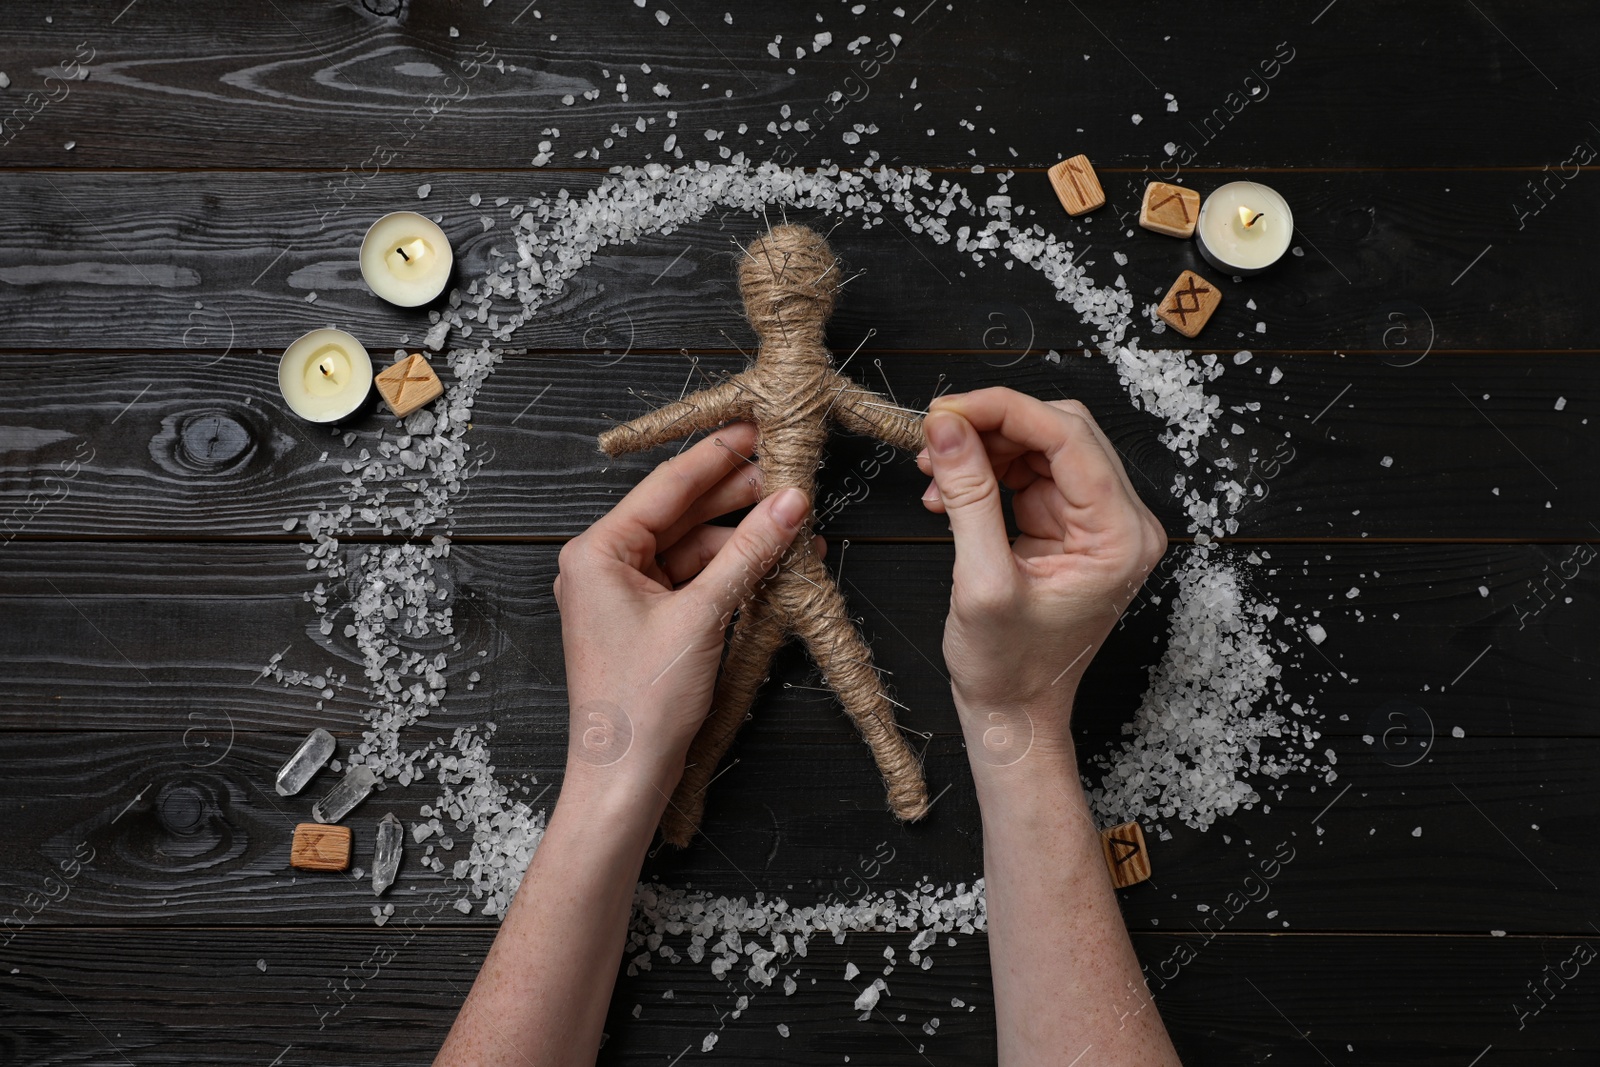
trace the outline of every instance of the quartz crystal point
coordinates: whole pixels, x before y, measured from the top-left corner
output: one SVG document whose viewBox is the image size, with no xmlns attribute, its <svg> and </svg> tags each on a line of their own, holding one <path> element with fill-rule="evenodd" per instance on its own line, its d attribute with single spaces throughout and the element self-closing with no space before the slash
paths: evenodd
<svg viewBox="0 0 1600 1067">
<path fill-rule="evenodd" d="M 312 816 L 315 821 L 323 823 L 336 823 L 358 805 L 368 796 L 376 782 L 376 776 L 365 766 L 359 765 L 350 768 L 343 779 L 320 801 L 312 807 Z"/>
<path fill-rule="evenodd" d="M 278 772 L 276 779 L 276 790 L 279 795 L 291 796 L 300 792 L 311 779 L 327 762 L 335 750 L 335 740 L 329 732 L 318 727 L 310 734 Z"/>
<path fill-rule="evenodd" d="M 373 895 L 380 895 L 394 882 L 403 850 L 403 827 L 392 811 L 386 814 L 377 826 L 372 876 Z"/>
</svg>

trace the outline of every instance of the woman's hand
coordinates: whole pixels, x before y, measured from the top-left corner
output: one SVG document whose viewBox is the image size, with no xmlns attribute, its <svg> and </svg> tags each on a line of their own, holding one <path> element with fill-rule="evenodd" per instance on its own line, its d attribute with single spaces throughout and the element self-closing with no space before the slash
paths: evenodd
<svg viewBox="0 0 1600 1067">
<path fill-rule="evenodd" d="M 965 725 L 984 731 L 972 757 L 1005 764 L 1042 744 L 1064 751 L 1070 747 L 1070 714 L 1077 683 L 1107 634 L 1167 548 L 1164 530 L 1135 493 L 1114 450 L 1082 404 L 1071 400 L 1047 403 L 1002 387 L 938 398 L 924 421 L 928 447 L 917 462 L 934 480 L 924 498 L 925 507 L 948 515 L 956 546 L 953 589 L 943 643 L 956 705 Z M 1020 536 L 1008 541 L 999 485 L 1014 490 L 1013 507 Z"/>
<path fill-rule="evenodd" d="M 762 489 L 759 469 L 745 459 L 756 443 L 756 429 L 748 423 L 726 426 L 652 472 L 606 515 L 563 547 L 554 591 L 561 615 L 571 719 L 567 774 L 571 783 L 620 776 L 635 786 L 646 783 L 660 791 L 663 806 L 682 773 L 686 750 L 709 709 L 729 619 L 751 590 L 787 549 L 810 506 L 802 492 L 789 488 L 761 502 L 736 528 L 705 525 L 706 521 L 756 502 Z"/>
</svg>

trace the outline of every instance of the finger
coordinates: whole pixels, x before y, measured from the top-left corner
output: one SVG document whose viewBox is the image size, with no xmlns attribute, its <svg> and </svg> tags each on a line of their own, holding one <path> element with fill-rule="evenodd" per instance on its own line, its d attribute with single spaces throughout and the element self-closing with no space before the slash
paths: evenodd
<svg viewBox="0 0 1600 1067">
<path fill-rule="evenodd" d="M 1081 402 L 1073 400 L 1057 400 L 1048 402 L 1050 406 L 1066 411 L 1081 413 L 1087 420 L 1091 430 L 1100 442 L 1127 493 L 1134 498 L 1138 497 L 1119 452 L 1111 442 L 1097 422 Z"/>
<path fill-rule="evenodd" d="M 1092 429 L 1088 415 L 1053 407 L 1042 401 L 1004 388 L 990 388 L 935 401 L 929 412 L 950 412 L 963 416 L 978 432 L 997 431 L 1014 447 L 1044 454 L 1058 489 L 1075 508 L 1091 509 L 1121 492 L 1122 481 L 1109 456 Z"/>
<path fill-rule="evenodd" d="M 997 476 L 1001 476 L 1007 469 L 1015 465 L 1018 460 L 1034 454 L 1028 449 L 1010 441 L 1001 434 L 993 430 L 979 433 Z M 925 448 L 916 455 L 917 466 L 923 473 L 931 476 L 932 468 L 927 449 Z"/>
<path fill-rule="evenodd" d="M 939 496 L 956 543 L 955 581 L 975 591 L 1008 588 L 1015 576 L 1015 566 L 1006 531 L 999 486 L 977 433 L 967 419 L 941 408 L 923 420 Z"/>
<path fill-rule="evenodd" d="M 660 567 L 667 587 L 674 588 L 695 578 L 737 532 L 735 527 L 704 525 L 690 531 L 674 545 L 657 557 L 656 562 Z M 826 555 L 826 542 L 819 534 L 812 537 L 813 552 L 820 559 Z"/>
<path fill-rule="evenodd" d="M 722 428 L 673 459 L 661 464 L 641 481 L 613 509 L 590 528 L 596 542 L 641 570 L 655 552 L 656 536 L 671 527 L 703 496 L 731 471 L 748 467 L 742 457 L 754 447 L 757 430 L 748 423 L 736 423 Z"/>
<path fill-rule="evenodd" d="M 1011 503 L 1017 527 L 1020 533 L 1031 537 L 1051 539 L 1055 542 L 1057 552 L 1061 551 L 1067 530 L 1068 506 L 1053 484 L 1047 482 L 1013 495 Z"/>
<path fill-rule="evenodd" d="M 718 484 L 695 501 L 678 520 L 656 535 L 656 548 L 658 553 L 663 552 L 692 530 L 709 520 L 755 504 L 760 499 L 763 480 L 759 467 L 752 464 L 741 464 L 740 470 L 729 470 Z"/>
<path fill-rule="evenodd" d="M 790 544 L 810 509 L 810 502 L 800 490 L 789 487 L 764 500 L 749 513 L 686 589 L 696 592 L 695 601 L 717 612 L 723 620 L 729 618 Z"/>
<path fill-rule="evenodd" d="M 1000 483 L 1011 491 L 1021 491 L 1041 479 L 1051 481 L 1052 477 L 1048 462 L 1039 452 L 1026 452 L 1007 463 L 994 460 L 994 452 L 990 450 L 991 465 Z M 928 510 L 941 514 L 945 511 L 940 497 L 936 480 L 931 480 L 932 468 L 924 452 L 919 457 L 920 465 L 924 466 L 924 473 L 930 474 L 930 481 L 921 499 Z M 979 435 L 981 439 L 998 435 Z M 988 451 L 987 439 L 985 445 Z"/>
</svg>

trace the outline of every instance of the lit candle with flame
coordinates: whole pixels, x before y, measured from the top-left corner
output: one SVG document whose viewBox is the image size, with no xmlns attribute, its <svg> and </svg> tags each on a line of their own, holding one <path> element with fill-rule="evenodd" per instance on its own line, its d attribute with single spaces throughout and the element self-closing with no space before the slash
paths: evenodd
<svg viewBox="0 0 1600 1067">
<path fill-rule="evenodd" d="M 1220 270 L 1236 275 L 1247 276 L 1259 273 L 1278 261 L 1289 248 L 1293 233 L 1293 216 L 1285 200 L 1275 191 L 1256 182 L 1241 181 L 1224 184 L 1206 198 L 1199 213 L 1195 233 L 1199 250 L 1205 259 Z"/>
<path fill-rule="evenodd" d="M 279 372 L 280 391 L 292 410 L 301 417 L 315 423 L 334 423 L 356 412 L 366 400 L 372 385 L 373 373 L 369 355 L 357 339 L 346 332 L 334 329 L 318 329 L 305 334 L 289 346 L 280 361 Z"/>
</svg>

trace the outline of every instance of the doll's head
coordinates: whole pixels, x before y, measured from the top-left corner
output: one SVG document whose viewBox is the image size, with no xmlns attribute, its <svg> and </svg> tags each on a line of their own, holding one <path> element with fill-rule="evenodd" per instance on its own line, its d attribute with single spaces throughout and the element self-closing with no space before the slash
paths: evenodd
<svg viewBox="0 0 1600 1067">
<path fill-rule="evenodd" d="M 833 310 L 835 290 L 841 281 L 835 258 L 824 238 L 806 226 L 784 223 L 752 241 L 740 257 L 739 282 L 747 318 L 763 344 L 791 344 L 803 340 L 820 344 L 828 318 Z"/>
</svg>

